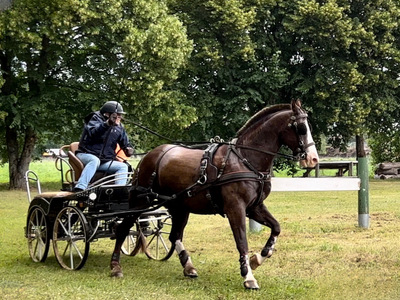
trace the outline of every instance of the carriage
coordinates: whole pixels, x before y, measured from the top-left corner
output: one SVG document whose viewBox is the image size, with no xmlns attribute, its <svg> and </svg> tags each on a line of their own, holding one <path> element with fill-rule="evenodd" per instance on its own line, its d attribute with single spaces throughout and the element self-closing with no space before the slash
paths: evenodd
<svg viewBox="0 0 400 300">
<path fill-rule="evenodd" d="M 28 243 L 29 254 L 34 262 L 45 262 L 51 244 L 52 244 L 55 256 L 61 267 L 70 270 L 77 270 L 83 267 L 88 257 L 91 243 L 101 238 L 115 238 L 115 229 L 122 219 L 132 213 L 137 213 L 137 211 L 130 211 L 128 205 L 129 192 L 132 185 L 132 178 L 133 172 L 126 173 L 127 185 L 114 185 L 115 175 L 96 174 L 87 190 L 78 193 L 72 192 L 73 188 L 83 169 L 83 165 L 75 155 L 78 143 L 72 143 L 61 148 L 55 160 L 56 167 L 61 175 L 61 190 L 54 192 L 42 192 L 39 178 L 37 174 L 30 170 L 26 172 L 25 177 L 27 188 L 29 205 L 25 233 Z M 153 207 L 143 211 L 129 232 L 122 247 L 122 252 L 127 255 L 133 256 L 142 250 L 150 259 L 165 260 L 171 256 L 173 250 L 168 238 L 172 223 L 171 218 L 166 209 L 159 207 Z M 39 193 L 32 198 L 31 192 L 34 188 Z"/>
</svg>

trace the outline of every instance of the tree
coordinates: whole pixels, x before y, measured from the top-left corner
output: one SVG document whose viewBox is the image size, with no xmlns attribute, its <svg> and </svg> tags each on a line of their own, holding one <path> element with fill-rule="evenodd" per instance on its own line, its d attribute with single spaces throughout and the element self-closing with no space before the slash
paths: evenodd
<svg viewBox="0 0 400 300">
<path fill-rule="evenodd" d="M 198 119 L 187 131 L 186 139 L 204 140 L 218 135 L 226 139 L 233 137 L 235 133 L 254 112 L 266 106 L 275 102 L 276 91 L 282 87 L 286 80 L 287 74 L 279 65 L 279 48 L 276 52 L 267 45 L 262 45 L 252 38 L 258 7 L 254 5 L 247 5 L 246 1 L 236 0 L 230 1 L 208 0 L 210 1 L 169 0 L 169 7 L 181 20 L 187 28 L 188 35 L 194 42 L 194 48 L 188 66 L 177 80 L 177 84 L 181 91 L 185 93 L 188 102 L 196 108 Z M 257 49 L 264 46 L 269 49 L 270 56 L 261 61 L 256 55 Z"/>
<path fill-rule="evenodd" d="M 397 38 L 399 31 L 400 6 L 398 1 L 370 1 L 360 0 L 352 1 L 330 0 L 326 1 L 300 0 L 289 4 L 281 2 L 281 6 L 285 11 L 283 15 L 278 36 L 280 47 L 287 49 L 282 56 L 285 66 L 290 73 L 290 83 L 294 94 L 300 96 L 312 111 L 317 131 L 325 133 L 334 145 L 343 146 L 355 135 L 371 134 L 383 123 L 392 125 L 395 115 L 389 113 L 399 109 L 398 92 L 398 75 L 400 71 L 400 50 Z"/>
<path fill-rule="evenodd" d="M 0 61 L 1 75 L 0 82 L 1 90 L 0 117 L 2 136 L 1 156 L 4 162 L 9 161 L 10 179 L 10 188 L 21 188 L 23 184 L 23 176 L 29 165 L 35 145 L 47 139 L 68 143 L 79 136 L 83 116 L 108 100 L 118 100 L 124 105 L 126 110 L 139 119 L 145 120 L 158 112 L 157 121 L 165 124 L 170 117 L 176 119 L 174 124 L 168 123 L 170 127 L 182 127 L 192 122 L 195 117 L 192 109 L 181 102 L 182 95 L 170 86 L 189 55 L 191 48 L 184 29 L 177 18 L 168 14 L 167 7 L 158 1 L 120 0 L 15 0 L 12 8 L 0 14 Z"/>
<path fill-rule="evenodd" d="M 309 110 L 315 136 L 325 134 L 334 146 L 345 147 L 348 141 L 356 135 L 372 134 L 383 124 L 387 128 L 393 124 L 400 105 L 399 99 L 398 78 L 400 71 L 399 23 L 400 5 L 398 1 L 368 0 L 304 0 L 286 1 L 282 0 L 188 1 L 169 0 L 169 6 L 188 28 L 188 35 L 194 42 L 194 50 L 188 67 L 177 82 L 197 109 L 200 121 L 191 127 L 190 135 L 198 137 L 208 137 L 218 134 L 228 137 L 234 135 L 235 131 L 246 118 L 264 106 L 279 102 L 288 102 L 294 98 L 301 98 L 305 107 Z"/>
<path fill-rule="evenodd" d="M 371 155 L 375 163 L 388 162 L 400 162 L 400 122 L 393 123 L 390 129 L 383 126 L 377 131 L 370 135 L 369 140 L 369 145 L 372 151 Z M 399 113 L 399 110 L 396 111 Z"/>
</svg>

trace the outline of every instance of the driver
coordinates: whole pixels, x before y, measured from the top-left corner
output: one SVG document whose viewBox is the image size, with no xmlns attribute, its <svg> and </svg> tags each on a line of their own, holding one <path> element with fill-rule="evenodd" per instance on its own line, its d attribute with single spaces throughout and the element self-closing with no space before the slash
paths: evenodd
<svg viewBox="0 0 400 300">
<path fill-rule="evenodd" d="M 108 101 L 101 107 L 100 111 L 93 112 L 84 118 L 85 124 L 79 143 L 79 147 L 75 155 L 80 159 L 85 167 L 74 189 L 75 192 L 85 190 L 96 172 L 97 171 L 103 171 L 109 174 L 116 174 L 116 184 L 121 185 L 125 185 L 127 181 L 126 174 L 128 171 L 128 164 L 116 160 L 116 155 L 115 150 L 118 145 L 128 157 L 132 155 L 134 151 L 124 128 L 121 123 L 122 115 L 125 114 L 120 103 L 113 101 Z M 118 174 L 122 175 L 118 179 Z"/>
</svg>

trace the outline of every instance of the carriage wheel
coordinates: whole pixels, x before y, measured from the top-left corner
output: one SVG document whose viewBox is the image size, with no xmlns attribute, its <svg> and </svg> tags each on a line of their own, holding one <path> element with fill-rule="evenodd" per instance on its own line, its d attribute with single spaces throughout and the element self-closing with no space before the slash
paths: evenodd
<svg viewBox="0 0 400 300">
<path fill-rule="evenodd" d="M 170 258 L 173 253 L 174 249 L 169 239 L 169 235 L 171 231 L 172 225 L 172 220 L 170 215 L 165 214 L 158 217 L 149 217 L 148 223 L 140 223 L 142 233 L 146 240 L 143 249 L 148 258 L 158 260 L 166 260 Z"/>
<path fill-rule="evenodd" d="M 122 253 L 129 256 L 134 256 L 139 252 L 142 247 L 142 244 L 146 242 L 142 235 L 139 234 L 138 226 L 136 223 L 131 229 L 129 234 L 126 238 L 121 248 Z M 134 229 L 136 228 L 137 230 Z"/>
<path fill-rule="evenodd" d="M 89 252 L 90 244 L 88 241 L 88 225 L 82 212 L 77 207 L 64 207 L 59 213 L 56 218 L 53 230 L 53 246 L 55 255 L 59 264 L 64 268 L 70 270 L 78 270 L 83 267 L 87 259 Z"/>
<path fill-rule="evenodd" d="M 48 219 L 43 210 L 39 207 L 35 207 L 30 210 L 27 221 L 27 228 L 26 230 L 28 242 L 28 247 L 30 256 L 34 262 L 44 262 L 47 258 L 49 247 L 50 242 L 48 226 Z"/>
</svg>

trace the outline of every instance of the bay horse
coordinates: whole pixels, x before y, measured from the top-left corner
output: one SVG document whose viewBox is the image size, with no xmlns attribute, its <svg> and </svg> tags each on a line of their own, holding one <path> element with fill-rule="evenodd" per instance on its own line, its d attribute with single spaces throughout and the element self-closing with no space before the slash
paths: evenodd
<svg viewBox="0 0 400 300">
<path fill-rule="evenodd" d="M 169 237 L 174 249 L 178 253 L 185 277 L 195 277 L 199 276 L 183 243 L 183 234 L 190 213 L 201 214 L 214 214 L 219 213 L 227 217 L 239 252 L 240 272 L 244 280 L 244 286 L 248 289 L 259 289 L 258 283 L 252 272 L 273 254 L 277 238 L 281 231 L 279 222 L 272 216 L 263 202 L 271 191 L 271 177 L 270 172 L 274 158 L 283 144 L 293 150 L 293 155 L 301 157 L 300 164 L 305 167 L 313 167 L 318 163 L 319 159 L 309 126 L 307 113 L 303 110 L 299 100 L 295 100 L 288 104 L 280 104 L 265 108 L 253 116 L 237 133 L 237 138 L 235 142 L 217 144 L 213 149 L 193 149 L 183 146 L 168 144 L 159 146 L 145 155 L 135 171 L 133 188 L 130 194 L 130 207 L 142 209 L 150 206 L 163 195 L 169 196 L 169 200 L 164 203 L 172 218 L 172 229 Z M 262 251 L 249 258 L 246 231 L 246 216 L 270 228 L 271 233 Z M 125 238 L 140 213 L 123 218 L 123 222 L 116 228 L 116 241 L 110 264 L 112 277 L 123 277 L 120 261 L 120 250 Z"/>
</svg>

